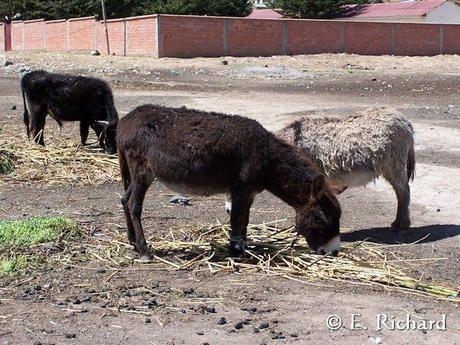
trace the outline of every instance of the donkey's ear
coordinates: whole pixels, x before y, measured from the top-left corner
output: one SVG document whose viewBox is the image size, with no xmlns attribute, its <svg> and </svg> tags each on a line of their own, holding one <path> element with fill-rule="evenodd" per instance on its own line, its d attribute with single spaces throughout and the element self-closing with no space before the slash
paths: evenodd
<svg viewBox="0 0 460 345">
<path fill-rule="evenodd" d="M 312 198 L 317 199 L 319 199 L 321 196 L 323 192 L 325 184 L 325 179 L 323 175 L 318 175 L 316 176 L 315 176 L 312 182 L 311 189 L 311 194 Z"/>
<path fill-rule="evenodd" d="M 337 195 L 341 194 L 343 192 L 347 189 L 348 189 L 348 186 L 343 184 L 330 184 L 330 187 L 333 193 Z"/>
</svg>

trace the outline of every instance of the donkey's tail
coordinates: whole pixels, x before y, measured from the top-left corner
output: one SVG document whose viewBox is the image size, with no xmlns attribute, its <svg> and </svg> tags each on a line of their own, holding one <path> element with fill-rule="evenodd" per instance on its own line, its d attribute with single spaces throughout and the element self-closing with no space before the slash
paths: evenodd
<svg viewBox="0 0 460 345">
<path fill-rule="evenodd" d="M 24 125 L 25 123 L 28 138 L 30 139 L 30 131 L 29 120 L 29 116 L 26 99 L 24 87 L 25 86 L 21 85 L 21 88 L 23 100 L 24 110 L 23 117 Z"/>
<path fill-rule="evenodd" d="M 126 191 L 131 183 L 131 176 L 129 170 L 128 163 L 125 156 L 124 152 L 122 150 L 118 149 L 119 164 L 120 166 L 121 176 L 124 188 L 125 192 Z"/>
<path fill-rule="evenodd" d="M 408 181 L 410 180 L 413 181 L 415 176 L 415 158 L 414 145 L 412 144 L 409 149 L 408 155 L 407 158 L 407 164 L 406 168 Z"/>
</svg>

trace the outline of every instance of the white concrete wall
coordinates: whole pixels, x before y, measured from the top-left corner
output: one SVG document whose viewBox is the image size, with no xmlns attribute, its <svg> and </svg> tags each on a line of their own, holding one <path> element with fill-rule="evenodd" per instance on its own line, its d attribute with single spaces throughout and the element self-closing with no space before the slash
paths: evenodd
<svg viewBox="0 0 460 345">
<path fill-rule="evenodd" d="M 460 6 L 453 3 L 449 1 L 429 12 L 426 17 L 425 22 L 431 23 L 460 24 Z"/>
</svg>

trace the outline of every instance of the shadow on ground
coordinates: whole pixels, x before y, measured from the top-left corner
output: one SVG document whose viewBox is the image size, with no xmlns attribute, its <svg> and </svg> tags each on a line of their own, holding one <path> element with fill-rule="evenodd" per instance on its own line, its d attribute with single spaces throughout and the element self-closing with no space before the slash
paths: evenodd
<svg viewBox="0 0 460 345">
<path fill-rule="evenodd" d="M 460 235 L 460 225 L 446 224 L 440 224 L 434 225 L 416 227 L 412 227 L 408 230 L 404 231 L 393 231 L 387 227 L 363 229 L 351 232 L 341 234 L 341 240 L 345 242 L 367 241 L 372 242 L 386 244 L 397 244 L 418 242 L 419 243 L 426 243 L 435 242 L 447 238 L 454 237 Z"/>
</svg>

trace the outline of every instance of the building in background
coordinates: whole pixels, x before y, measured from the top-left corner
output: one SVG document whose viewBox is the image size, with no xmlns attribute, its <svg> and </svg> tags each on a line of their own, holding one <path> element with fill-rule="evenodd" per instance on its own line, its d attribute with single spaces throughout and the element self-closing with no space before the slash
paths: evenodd
<svg viewBox="0 0 460 345">
<path fill-rule="evenodd" d="M 460 6 L 458 1 L 438 0 L 412 0 L 408 1 L 385 3 L 380 3 L 364 5 L 349 5 L 344 7 L 344 11 L 339 15 L 340 19 L 359 21 L 387 21 L 410 22 L 433 23 L 456 24 L 460 24 Z"/>
<path fill-rule="evenodd" d="M 265 0 L 253 0 L 254 6 L 256 9 L 261 8 L 267 8 L 267 5 Z"/>
</svg>

